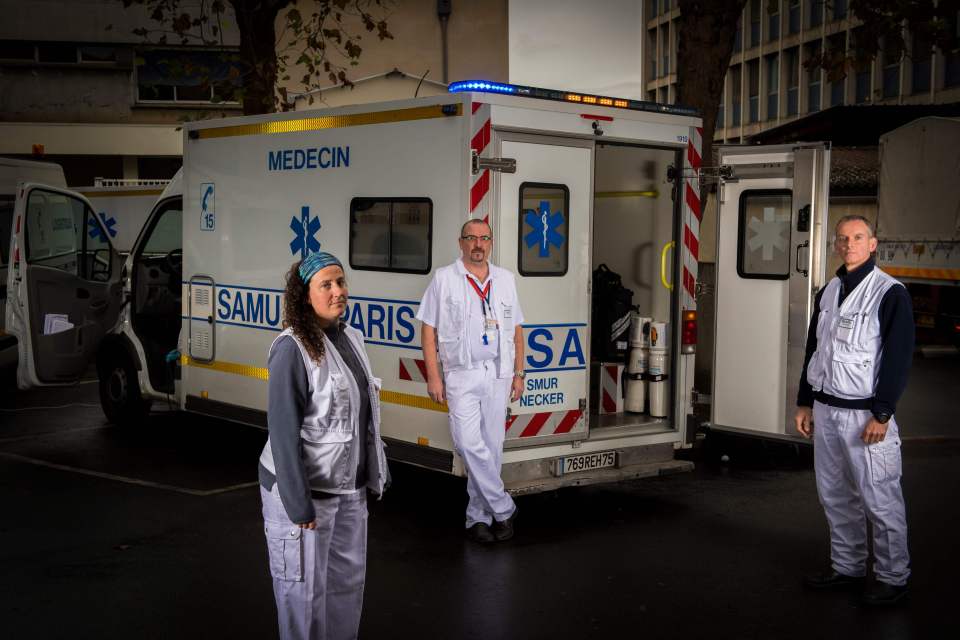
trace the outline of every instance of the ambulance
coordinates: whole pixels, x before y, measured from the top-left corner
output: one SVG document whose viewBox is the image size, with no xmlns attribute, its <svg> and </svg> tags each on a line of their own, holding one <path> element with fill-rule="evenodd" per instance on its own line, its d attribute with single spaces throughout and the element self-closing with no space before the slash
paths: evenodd
<svg viewBox="0 0 960 640">
<path fill-rule="evenodd" d="M 164 191 L 126 261 L 120 260 L 108 236 L 74 238 L 73 228 L 104 223 L 84 196 L 31 183 L 18 192 L 8 325 L 22 339 L 18 383 L 23 387 L 71 384 L 91 361 L 97 361 L 103 410 L 113 422 L 138 422 L 153 400 L 168 400 L 183 410 L 257 426 L 266 426 L 268 348 L 281 329 L 284 276 L 293 263 L 322 248 L 343 260 L 351 294 L 344 320 L 361 331 L 380 388 L 383 432 L 390 458 L 463 477 L 465 469 L 451 442 L 446 407 L 429 399 L 416 312 L 435 270 L 460 258 L 457 238 L 466 219 L 487 219 L 495 235 L 491 261 L 514 272 L 524 318 L 524 393 L 508 409 L 503 470 L 505 485 L 514 494 L 687 471 L 693 466 L 674 452 L 693 443 L 697 426 L 692 414 L 702 162 L 700 156 L 701 120 L 692 109 L 618 98 L 481 81 L 452 84 L 447 96 L 184 124 L 184 169 Z M 623 362 L 601 362 L 591 354 L 592 275 L 603 264 L 633 292 L 634 317 L 656 323 L 662 368 L 647 382 L 641 374 L 628 379 Z M 792 151 L 750 159 L 747 165 L 763 167 L 764 193 L 789 190 Z M 624 410 L 625 381 L 648 390 L 649 401 Z M 758 200 L 745 215 L 767 222 L 767 205 Z"/>
<path fill-rule="evenodd" d="M 170 181 L 161 179 L 114 179 L 96 178 L 93 186 L 80 188 L 76 190 L 90 202 L 105 228 L 113 248 L 123 255 L 128 254 L 159 197 Z M 100 228 L 89 228 L 90 233 L 99 234 Z"/>
</svg>

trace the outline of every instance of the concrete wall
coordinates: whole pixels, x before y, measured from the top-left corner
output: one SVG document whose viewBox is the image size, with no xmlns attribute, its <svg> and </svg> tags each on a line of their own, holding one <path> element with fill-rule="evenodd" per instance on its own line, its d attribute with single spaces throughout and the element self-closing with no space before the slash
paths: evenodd
<svg viewBox="0 0 960 640">
<path fill-rule="evenodd" d="M 510 82 L 547 88 L 563 89 L 619 97 L 643 99 L 642 53 L 644 33 L 641 11 L 643 2 L 636 0 L 595 0 L 589 3 L 578 0 L 511 0 L 509 13 Z"/>
<path fill-rule="evenodd" d="M 363 49 L 358 65 L 347 68 L 348 77 L 352 80 L 383 74 L 395 69 L 419 77 L 428 71 L 426 79 L 443 83 L 442 62 L 441 27 L 436 12 L 437 0 L 396 0 L 387 4 L 386 22 L 395 39 L 379 41 L 375 33 L 367 33 L 358 21 L 351 22 L 353 31 L 361 34 L 360 45 Z M 508 75 L 507 0 L 452 0 L 452 11 L 448 24 L 448 82 L 476 78 L 507 82 Z M 371 100 L 411 98 L 405 86 L 398 84 L 388 88 L 399 90 L 397 95 L 377 91 L 370 94 Z M 305 73 L 299 66 L 290 70 L 291 80 L 283 83 L 290 93 L 303 93 L 305 88 L 295 80 Z M 310 0 L 299 0 L 297 7 L 305 15 L 312 12 Z M 355 93 L 347 104 L 368 101 L 363 93 Z M 284 20 L 282 12 L 277 21 L 278 29 L 282 28 Z M 331 98 L 332 103 L 344 104 L 340 98 Z"/>
</svg>

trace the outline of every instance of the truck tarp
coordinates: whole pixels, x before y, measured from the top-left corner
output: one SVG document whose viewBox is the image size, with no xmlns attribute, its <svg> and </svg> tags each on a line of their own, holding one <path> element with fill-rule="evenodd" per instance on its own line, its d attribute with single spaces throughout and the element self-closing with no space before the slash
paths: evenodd
<svg viewBox="0 0 960 640">
<path fill-rule="evenodd" d="M 878 236 L 881 240 L 936 240 L 941 241 L 960 240 L 960 118 L 925 117 L 914 121 L 882 136 L 880 140 L 880 162 Z"/>
</svg>

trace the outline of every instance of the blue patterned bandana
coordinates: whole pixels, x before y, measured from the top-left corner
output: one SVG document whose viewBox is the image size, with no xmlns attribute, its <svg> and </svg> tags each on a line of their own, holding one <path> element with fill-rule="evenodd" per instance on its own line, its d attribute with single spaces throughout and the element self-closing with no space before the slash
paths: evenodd
<svg viewBox="0 0 960 640">
<path fill-rule="evenodd" d="M 303 259 L 299 267 L 298 272 L 303 282 L 308 285 L 311 278 L 320 270 L 328 266 L 334 265 L 342 267 L 342 263 L 332 254 L 321 251 L 309 255 Z"/>
</svg>

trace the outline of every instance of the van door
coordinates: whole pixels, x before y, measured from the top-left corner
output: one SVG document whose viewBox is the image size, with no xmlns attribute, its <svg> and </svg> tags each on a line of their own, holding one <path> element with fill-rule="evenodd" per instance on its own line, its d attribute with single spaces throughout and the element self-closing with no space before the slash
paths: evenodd
<svg viewBox="0 0 960 640">
<path fill-rule="evenodd" d="M 122 303 L 121 260 L 110 244 L 108 232 L 86 199 L 70 191 L 37 184 L 25 184 L 18 190 L 14 208 L 11 261 L 7 279 L 8 301 L 6 312 L 7 330 L 18 339 L 18 385 L 21 389 L 77 382 L 93 358 L 101 340 L 117 323 Z"/>
<path fill-rule="evenodd" d="M 517 173 L 500 175 L 499 218 L 493 221 L 498 264 L 514 273 L 524 317 L 524 391 L 519 401 L 511 404 L 507 425 L 507 446 L 546 440 L 584 439 L 587 431 L 587 377 L 590 262 L 590 235 L 593 143 L 515 135 L 500 141 L 500 157 L 516 159 Z"/>
<path fill-rule="evenodd" d="M 818 143 L 799 146 L 749 147 L 720 147 L 719 164 L 732 166 L 733 178 L 720 185 L 717 234 L 715 351 L 713 373 L 712 428 L 777 437 L 798 438 L 793 425 L 797 387 L 804 359 L 806 334 L 815 294 L 825 282 L 826 230 L 829 177 L 829 147 Z"/>
</svg>

